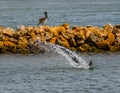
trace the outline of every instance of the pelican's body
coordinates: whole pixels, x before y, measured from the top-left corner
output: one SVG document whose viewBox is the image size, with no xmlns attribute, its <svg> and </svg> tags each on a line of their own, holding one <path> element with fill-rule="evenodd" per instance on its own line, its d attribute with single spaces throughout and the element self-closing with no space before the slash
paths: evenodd
<svg viewBox="0 0 120 93">
<path fill-rule="evenodd" d="M 44 12 L 45 17 L 39 19 L 38 25 L 42 24 L 42 26 L 43 24 L 44 26 L 47 21 L 48 17 L 47 12 Z"/>
</svg>

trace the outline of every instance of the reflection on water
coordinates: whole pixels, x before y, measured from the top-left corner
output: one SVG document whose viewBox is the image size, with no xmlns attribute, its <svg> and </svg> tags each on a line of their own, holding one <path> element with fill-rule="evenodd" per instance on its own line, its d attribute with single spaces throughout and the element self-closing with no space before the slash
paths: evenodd
<svg viewBox="0 0 120 93">
<path fill-rule="evenodd" d="M 102 93 L 119 93 L 120 91 L 119 89 L 120 85 L 120 70 L 119 53 L 113 54 L 108 53 L 106 54 L 82 54 L 85 58 L 90 59 L 92 58 L 95 64 L 95 69 L 91 70 L 87 70 L 83 69 L 73 68 L 66 59 L 61 56 L 56 54 L 57 53 L 51 53 L 47 54 L 43 54 L 33 55 L 34 54 L 28 55 L 17 55 L 19 54 L 13 55 L 8 54 L 2 55 L 0 55 L 0 89 L 1 93 L 47 93 L 45 92 L 54 93 L 58 92 L 73 93 L 97 93 L 95 92 Z"/>
</svg>

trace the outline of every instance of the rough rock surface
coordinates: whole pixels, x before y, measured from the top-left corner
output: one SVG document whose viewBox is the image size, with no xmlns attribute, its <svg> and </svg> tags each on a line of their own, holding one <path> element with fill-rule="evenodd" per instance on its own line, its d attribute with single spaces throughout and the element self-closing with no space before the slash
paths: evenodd
<svg viewBox="0 0 120 93">
<path fill-rule="evenodd" d="M 15 29 L 8 27 L 0 27 L 0 53 L 33 53 L 34 50 L 37 50 L 37 47 L 33 47 L 32 52 L 30 45 L 34 44 L 36 41 L 36 40 L 40 39 L 43 42 L 47 42 L 60 45 L 70 49 L 75 50 L 82 52 L 92 52 L 105 51 L 109 51 L 113 52 L 120 51 L 120 24 L 114 26 L 110 24 L 107 24 L 102 27 L 102 28 L 91 26 L 85 26 L 87 27 L 79 26 L 75 26 L 71 28 L 70 29 L 70 25 L 67 23 L 64 24 L 56 26 L 23 26 L 17 27 L 19 28 L 15 30 Z M 40 51 L 42 52 L 45 50 L 42 51 L 42 47 Z"/>
</svg>

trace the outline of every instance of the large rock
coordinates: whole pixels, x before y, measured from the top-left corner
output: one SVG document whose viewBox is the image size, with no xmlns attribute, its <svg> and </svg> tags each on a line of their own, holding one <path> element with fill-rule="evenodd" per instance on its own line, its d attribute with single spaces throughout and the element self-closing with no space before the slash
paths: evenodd
<svg viewBox="0 0 120 93">
<path fill-rule="evenodd" d="M 61 32 L 62 36 L 68 40 L 69 40 L 69 39 L 74 37 L 73 33 L 71 31 L 67 31 L 65 32 Z"/>
<path fill-rule="evenodd" d="M 15 44 L 12 42 L 8 41 L 4 41 L 4 47 L 6 47 L 6 53 L 8 51 L 9 52 L 16 53 L 17 49 L 16 51 L 16 44 Z"/>
<path fill-rule="evenodd" d="M 75 34 L 75 39 L 77 46 L 79 46 L 83 45 L 85 40 L 85 36 L 81 34 L 77 34 L 76 36 Z"/>
<path fill-rule="evenodd" d="M 115 52 L 120 51 L 120 45 L 113 45 L 115 46 L 110 46 L 110 50 L 111 52 Z"/>
<path fill-rule="evenodd" d="M 116 37 L 120 37 L 120 33 L 118 33 L 117 32 Z"/>
<path fill-rule="evenodd" d="M 109 43 L 109 45 L 112 45 L 113 44 L 115 40 L 115 35 L 114 37 L 113 33 L 109 32 L 111 33 L 108 33 L 107 39 L 105 41 Z"/>
<path fill-rule="evenodd" d="M 114 43 L 115 39 L 114 35 L 112 33 L 108 33 L 106 40 L 102 40 L 102 41 L 96 43 L 97 47 L 98 48 L 106 50 L 109 50 L 111 45 Z"/>
<path fill-rule="evenodd" d="M 70 47 L 76 47 L 76 45 L 77 45 L 75 40 L 72 36 L 68 41 L 69 41 Z"/>
<path fill-rule="evenodd" d="M 5 35 L 4 34 L 1 38 L 2 41 L 9 41 L 10 39 L 10 37 Z"/>
<path fill-rule="evenodd" d="M 115 35 L 119 33 L 120 33 L 120 24 L 116 25 L 113 27 L 113 29 L 112 33 Z"/>
<path fill-rule="evenodd" d="M 120 44 L 120 36 L 119 36 L 117 37 L 116 38 L 116 42 Z"/>
<path fill-rule="evenodd" d="M 2 29 L 2 34 L 6 35 L 11 37 L 15 32 L 16 31 L 12 28 L 6 27 L 8 28 Z"/>
<path fill-rule="evenodd" d="M 90 49 L 89 45 L 85 44 L 84 44 L 77 48 L 79 50 L 77 51 L 84 52 L 89 51 L 89 47 Z"/>
<path fill-rule="evenodd" d="M 77 27 L 73 27 L 72 30 L 72 34 L 75 35 L 76 35 L 80 34 L 85 36 L 85 29 L 87 28 L 83 27 L 75 26 Z"/>
<path fill-rule="evenodd" d="M 20 26 L 16 31 L 12 28 L 6 27 L 0 27 L 0 53 L 10 52 L 23 53 L 31 53 L 29 45 L 34 44 L 38 39 L 42 41 L 42 42 L 46 42 L 46 41 L 54 44 L 58 44 L 67 48 L 75 50 L 84 51 L 82 52 L 89 51 L 97 51 L 97 49 L 111 51 L 120 51 L 119 49 L 120 43 L 120 24 L 113 26 L 111 24 L 107 24 L 101 28 L 92 26 L 88 26 L 84 27 L 80 26 L 75 26 L 71 29 L 68 23 L 63 24 L 58 26 Z"/>
<path fill-rule="evenodd" d="M 57 37 L 53 37 L 49 42 L 55 44 L 56 44 Z"/>
<path fill-rule="evenodd" d="M 115 44 L 118 43 L 120 43 L 120 24 L 116 25 L 113 27 L 113 29 L 112 33 L 114 34 L 115 38 Z"/>
<path fill-rule="evenodd" d="M 86 40 L 85 43 L 89 44 L 91 46 L 96 46 L 97 41 L 99 40 L 99 36 L 97 34 L 93 33 L 92 32 Z"/>
<path fill-rule="evenodd" d="M 52 39 L 53 35 L 53 33 L 51 33 L 45 32 L 45 37 L 48 42 L 50 39 Z"/>
<path fill-rule="evenodd" d="M 50 27 L 50 31 L 52 32 L 55 37 L 59 35 L 60 33 L 60 31 L 58 27 Z"/>
<path fill-rule="evenodd" d="M 103 29 L 104 33 L 109 33 L 113 31 L 113 25 L 111 24 L 105 24 L 107 25 L 103 26 Z"/>
<path fill-rule="evenodd" d="M 0 41 L 0 53 L 6 53 L 6 47 L 4 46 L 4 42 L 2 41 Z"/>
<path fill-rule="evenodd" d="M 103 30 L 102 28 L 95 27 L 91 26 L 87 26 L 85 29 L 85 35 L 86 39 L 89 38 L 89 37 L 91 34 L 92 33 L 96 34 L 98 37 L 101 37 L 101 34 Z"/>
<path fill-rule="evenodd" d="M 66 39 L 61 35 L 60 34 L 57 38 L 57 44 L 58 44 L 67 48 L 70 48 L 70 46 L 67 40 L 68 39 Z"/>
<path fill-rule="evenodd" d="M 69 30 L 70 29 L 70 25 L 67 23 L 65 23 L 59 26 L 62 26 L 66 29 L 64 30 Z"/>
<path fill-rule="evenodd" d="M 27 39 L 23 37 L 19 37 L 18 44 L 21 45 L 26 45 L 24 46 L 28 45 L 28 40 Z"/>
</svg>

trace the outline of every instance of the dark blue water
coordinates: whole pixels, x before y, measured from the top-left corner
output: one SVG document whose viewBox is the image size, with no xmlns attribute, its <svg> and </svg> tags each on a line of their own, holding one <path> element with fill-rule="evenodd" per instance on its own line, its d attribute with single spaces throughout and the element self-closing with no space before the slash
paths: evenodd
<svg viewBox="0 0 120 93">
<path fill-rule="evenodd" d="M 72 26 L 77 25 L 87 26 L 86 25 L 100 26 L 100 27 L 108 23 L 110 23 L 114 25 L 120 23 L 120 1 L 118 0 L 73 0 L 75 1 L 71 0 L 0 0 L 0 25 L 7 26 L 11 27 L 16 28 L 21 25 L 27 25 L 25 26 L 32 25 L 34 26 L 37 25 L 38 21 L 39 18 L 45 16 L 43 15 L 44 11 L 48 11 L 49 20 L 47 24 L 48 25 L 58 25 L 67 22 Z"/>
<path fill-rule="evenodd" d="M 65 58 L 55 53 L 49 53 L 47 54 L 27 55 L 23 55 L 1 54 L 0 57 L 0 93 L 120 93 L 120 53 L 108 53 L 94 54 L 96 53 L 90 54 L 86 53 L 81 55 L 87 60 L 92 59 L 95 65 L 95 69 L 91 70 L 85 69 L 81 69 L 73 68 Z M 0 25 L 16 28 L 21 25 L 25 25 L 26 26 L 31 25 L 35 26 L 38 22 L 38 18 L 43 17 L 43 11 L 48 11 L 49 20 L 46 25 L 58 25 L 67 22 L 72 26 L 76 25 L 80 25 L 84 26 L 88 25 L 99 26 L 101 27 L 105 24 L 110 23 L 114 25 L 120 23 L 120 0 L 0 0 Z"/>
</svg>

